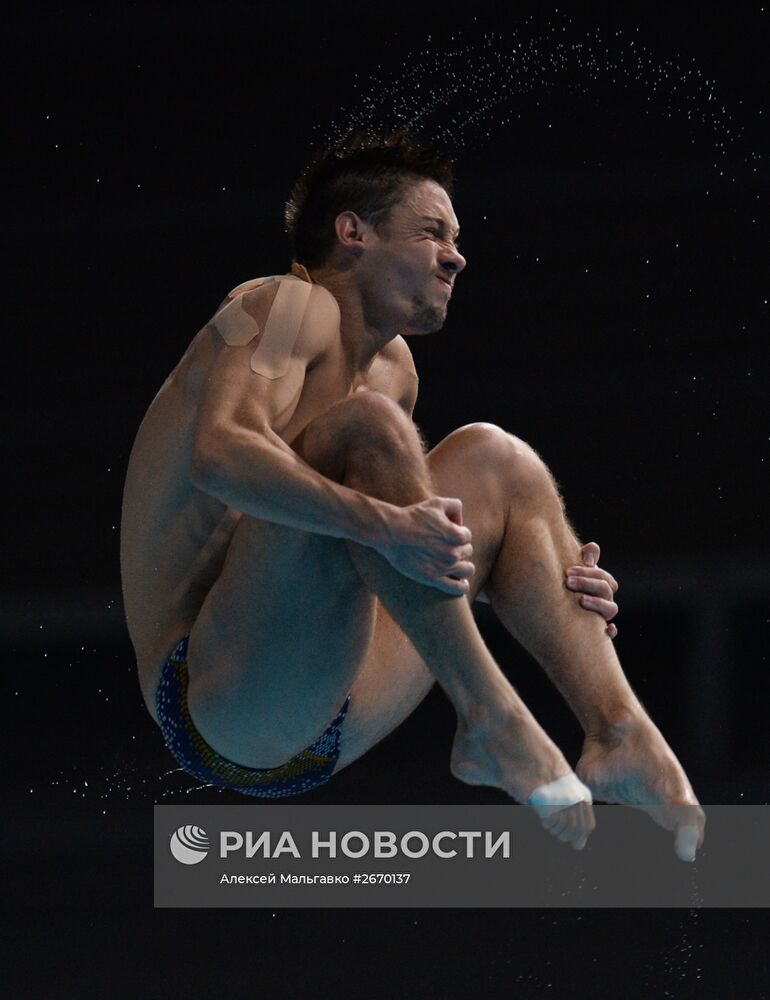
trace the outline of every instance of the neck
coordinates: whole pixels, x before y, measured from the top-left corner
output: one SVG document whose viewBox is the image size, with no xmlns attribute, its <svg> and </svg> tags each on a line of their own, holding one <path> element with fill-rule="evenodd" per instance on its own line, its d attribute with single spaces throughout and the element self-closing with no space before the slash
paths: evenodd
<svg viewBox="0 0 770 1000">
<path fill-rule="evenodd" d="M 326 288 L 336 299 L 341 313 L 340 330 L 344 350 L 356 372 L 368 370 L 375 356 L 401 331 L 390 326 L 379 317 L 373 317 L 366 308 L 365 297 L 356 283 L 354 269 L 345 271 L 323 266 L 308 272 L 313 282 Z"/>
</svg>

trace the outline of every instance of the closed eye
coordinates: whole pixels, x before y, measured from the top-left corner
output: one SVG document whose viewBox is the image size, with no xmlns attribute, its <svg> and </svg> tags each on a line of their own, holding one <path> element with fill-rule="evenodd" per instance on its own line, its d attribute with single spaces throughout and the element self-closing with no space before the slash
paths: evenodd
<svg viewBox="0 0 770 1000">
<path fill-rule="evenodd" d="M 444 238 L 439 230 L 434 227 L 426 227 L 425 232 L 437 238 L 442 242 L 450 244 L 458 253 L 460 248 L 459 242 Z"/>
</svg>

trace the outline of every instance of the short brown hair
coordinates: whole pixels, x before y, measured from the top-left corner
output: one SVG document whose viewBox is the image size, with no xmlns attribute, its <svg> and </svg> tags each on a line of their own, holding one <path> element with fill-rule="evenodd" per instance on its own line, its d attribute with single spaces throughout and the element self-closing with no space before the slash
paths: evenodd
<svg viewBox="0 0 770 1000">
<path fill-rule="evenodd" d="M 306 166 L 292 190 L 285 211 L 285 222 L 295 260 L 311 267 L 324 264 L 335 244 L 334 220 L 342 211 L 354 211 L 377 230 L 386 222 L 390 211 L 410 184 L 429 179 L 441 185 L 451 197 L 454 180 L 451 160 L 431 144 L 421 142 L 404 130 L 389 136 L 381 136 L 358 132 L 316 155 Z"/>
</svg>

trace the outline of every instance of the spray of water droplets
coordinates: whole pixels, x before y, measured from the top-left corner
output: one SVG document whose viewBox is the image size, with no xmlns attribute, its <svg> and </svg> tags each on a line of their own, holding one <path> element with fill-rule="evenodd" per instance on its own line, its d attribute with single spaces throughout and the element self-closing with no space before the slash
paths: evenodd
<svg viewBox="0 0 770 1000">
<path fill-rule="evenodd" d="M 357 131 L 384 133 L 403 127 L 434 139 L 451 153 L 483 143 L 522 115 L 522 110 L 554 93 L 597 99 L 610 88 L 628 93 L 630 107 L 641 113 L 680 119 L 691 126 L 693 133 L 709 135 L 717 153 L 725 154 L 744 132 L 720 98 L 714 81 L 707 78 L 691 58 L 661 59 L 638 40 L 637 29 L 617 30 L 609 34 L 596 27 L 581 28 L 566 14 L 538 31 L 527 21 L 508 33 L 485 32 L 478 40 L 444 50 L 433 48 L 430 35 L 424 48 L 408 53 L 396 72 L 378 67 L 365 83 L 356 79 L 357 103 L 343 111 L 322 136 L 326 145 Z"/>
<path fill-rule="evenodd" d="M 90 766 L 86 778 L 83 769 L 58 770 L 55 776 L 43 781 L 42 787 L 97 805 L 103 815 L 107 815 L 113 807 L 125 802 L 134 803 L 151 801 L 157 803 L 168 800 L 176 801 L 192 793 L 212 789 L 221 794 L 226 790 L 210 784 L 191 783 L 190 776 L 181 768 L 172 768 L 155 776 L 142 761 L 124 761 L 118 766 Z M 32 796 L 42 788 L 39 783 L 28 788 L 28 793 Z"/>
</svg>

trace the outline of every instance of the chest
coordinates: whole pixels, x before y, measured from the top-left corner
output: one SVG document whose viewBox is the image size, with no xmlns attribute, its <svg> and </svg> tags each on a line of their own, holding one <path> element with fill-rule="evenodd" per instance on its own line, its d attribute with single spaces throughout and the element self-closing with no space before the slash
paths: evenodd
<svg viewBox="0 0 770 1000">
<path fill-rule="evenodd" d="M 294 378 L 292 372 L 287 374 L 286 403 L 274 424 L 274 429 L 285 442 L 290 443 L 306 428 L 309 423 L 336 403 L 347 398 L 357 391 L 377 391 L 400 403 L 403 391 L 404 373 L 399 365 L 389 358 L 382 356 L 376 357 L 365 374 L 351 374 L 340 355 L 333 353 L 309 370 L 300 372 Z"/>
</svg>

